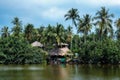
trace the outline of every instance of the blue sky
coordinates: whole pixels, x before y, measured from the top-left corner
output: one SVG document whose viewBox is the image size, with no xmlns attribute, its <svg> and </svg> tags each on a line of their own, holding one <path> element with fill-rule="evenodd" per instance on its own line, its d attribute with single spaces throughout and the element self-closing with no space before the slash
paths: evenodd
<svg viewBox="0 0 120 80">
<path fill-rule="evenodd" d="M 66 26 L 67 26 L 72 23 L 69 22 L 71 21 L 65 21 L 64 15 L 66 14 L 69 9 L 73 8 L 77 8 L 79 11 L 80 16 L 82 16 L 84 14 L 88 13 L 93 16 L 94 16 L 98 9 L 99 11 L 101 6 L 105 6 L 105 7 L 110 9 L 110 13 L 116 14 L 115 15 L 114 21 L 115 19 L 120 17 L 120 0 L 0 0 L 0 27 L 7 26 L 11 28 L 14 25 L 10 24 L 14 17 L 19 17 L 23 24 L 23 26 L 27 24 L 27 23 L 31 23 L 34 24 L 35 27 L 40 27 L 38 26 L 43 25 L 47 26 L 48 24 L 55 25 L 56 25 L 57 21 L 59 23 L 61 23 Z"/>
</svg>

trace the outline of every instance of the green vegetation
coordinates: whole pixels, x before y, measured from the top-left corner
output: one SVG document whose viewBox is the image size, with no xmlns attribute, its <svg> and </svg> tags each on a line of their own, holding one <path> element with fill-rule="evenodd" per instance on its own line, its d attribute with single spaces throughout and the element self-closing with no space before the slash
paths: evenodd
<svg viewBox="0 0 120 80">
<path fill-rule="evenodd" d="M 54 48 L 53 44 L 57 44 L 58 45 L 61 43 L 67 43 L 69 48 L 70 48 L 73 53 L 78 53 L 79 56 L 77 57 L 78 63 L 82 63 L 89 64 L 87 63 L 95 64 L 99 64 L 97 63 L 104 64 L 116 64 L 120 63 L 120 18 L 119 18 L 115 21 L 114 22 L 112 18 L 114 17 L 113 14 L 110 14 L 108 9 L 107 9 L 104 7 L 101 8 L 101 9 L 97 11 L 95 16 L 93 17 L 88 14 L 84 15 L 82 16 L 84 17 L 80 17 L 79 14 L 78 10 L 73 8 L 71 10 L 70 9 L 66 15 L 65 13 L 65 20 L 67 20 L 71 19 L 72 21 L 72 25 L 67 27 L 64 26 L 64 25 L 57 23 L 57 24 L 53 26 L 49 24 L 48 26 L 40 26 L 39 28 L 35 28 L 33 24 L 28 24 L 24 26 L 24 28 L 23 29 L 22 21 L 19 20 L 19 18 L 15 17 L 12 22 L 13 26 L 14 24 L 13 28 L 9 29 L 9 27 L 5 26 L 1 29 L 0 44 L 0 63 L 11 64 L 27 64 L 42 63 L 45 59 L 47 52 L 48 52 L 53 48 Z M 38 41 L 42 43 L 44 46 L 44 48 L 33 47 L 32 48 L 31 43 L 35 41 Z M 75 25 L 76 29 L 76 30 L 78 34 L 73 33 L 72 30 Z M 116 26 L 116 31 L 115 29 L 113 26 Z"/>
</svg>

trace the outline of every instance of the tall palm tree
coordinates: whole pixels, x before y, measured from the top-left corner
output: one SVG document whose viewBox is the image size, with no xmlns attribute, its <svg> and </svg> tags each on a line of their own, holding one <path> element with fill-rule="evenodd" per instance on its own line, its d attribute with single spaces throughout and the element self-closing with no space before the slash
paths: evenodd
<svg viewBox="0 0 120 80">
<path fill-rule="evenodd" d="M 1 37 L 2 36 L 4 38 L 8 37 L 10 35 L 9 28 L 5 26 L 4 26 L 1 31 L 2 33 Z"/>
<path fill-rule="evenodd" d="M 33 32 L 34 28 L 33 24 L 27 24 L 25 27 L 24 33 L 25 39 L 29 42 L 31 42 L 33 36 Z"/>
<path fill-rule="evenodd" d="M 65 14 L 64 18 L 65 16 L 65 20 L 70 20 L 71 18 L 72 22 L 72 27 L 74 23 L 75 26 L 77 26 L 76 21 L 77 20 L 79 19 L 79 14 L 78 9 L 75 9 L 74 8 L 70 9 L 67 13 L 68 14 Z"/>
<path fill-rule="evenodd" d="M 72 50 L 72 36 L 73 38 L 72 33 L 72 27 L 70 26 L 68 26 L 65 34 L 67 34 L 67 41 L 70 45 L 70 49 Z"/>
<path fill-rule="evenodd" d="M 95 25 L 98 25 L 100 32 L 99 30 L 100 34 L 100 39 L 101 41 L 104 34 L 107 35 L 109 31 L 110 33 L 111 31 L 111 35 L 113 31 L 112 26 L 112 22 L 111 18 L 115 16 L 113 14 L 109 14 L 109 10 L 107 8 L 107 11 L 105 7 L 101 7 L 101 10 L 100 10 L 96 13 L 96 17 L 94 17 L 94 21 L 95 19 L 96 21 Z"/>
<path fill-rule="evenodd" d="M 120 39 L 120 17 L 119 19 L 115 21 L 115 24 L 117 28 L 116 35 L 117 33 L 117 38 Z"/>
<path fill-rule="evenodd" d="M 22 22 L 20 21 L 18 17 L 15 17 L 12 22 L 14 26 L 12 29 L 13 34 L 15 37 L 19 37 L 21 32 L 22 32 Z"/>
<path fill-rule="evenodd" d="M 33 30 L 32 37 L 33 38 L 32 41 L 36 41 L 37 40 L 38 41 L 40 36 L 38 31 L 35 27 Z"/>
<path fill-rule="evenodd" d="M 115 22 L 116 27 L 119 28 L 120 28 L 120 18 L 118 18 Z"/>
<path fill-rule="evenodd" d="M 44 35 L 45 27 L 43 26 L 41 26 L 38 28 L 37 29 L 39 36 L 38 40 L 41 42 L 45 41 L 44 40 L 43 37 L 44 39 Z"/>
<path fill-rule="evenodd" d="M 80 16 L 79 15 L 78 9 L 71 8 L 67 13 L 68 14 L 65 14 L 64 18 L 65 16 L 65 20 L 70 20 L 71 18 L 72 22 L 72 28 L 74 24 L 76 28 L 77 26 L 76 20 L 79 20 Z M 72 48 L 72 42 L 71 43 L 71 50 Z M 72 36 L 70 37 L 72 38 Z M 72 39 L 70 40 L 72 41 Z"/>
<path fill-rule="evenodd" d="M 86 42 L 86 37 L 88 33 L 88 31 L 89 33 L 92 27 L 92 21 L 91 23 L 92 20 L 90 15 L 89 14 L 85 14 L 87 15 L 84 15 L 82 19 L 80 19 L 78 24 L 78 28 L 77 32 L 79 33 L 83 33 L 84 35 L 84 42 Z"/>
<path fill-rule="evenodd" d="M 43 33 L 45 44 L 46 45 L 47 44 L 48 45 L 52 45 L 54 43 L 51 43 L 55 41 L 54 36 L 54 26 L 51 26 L 49 23 L 48 27 L 46 27 Z"/>
<path fill-rule="evenodd" d="M 58 22 L 55 30 L 55 35 L 57 43 L 57 45 L 60 45 L 61 42 L 64 41 L 64 36 L 65 30 L 62 24 L 58 24 Z"/>
</svg>

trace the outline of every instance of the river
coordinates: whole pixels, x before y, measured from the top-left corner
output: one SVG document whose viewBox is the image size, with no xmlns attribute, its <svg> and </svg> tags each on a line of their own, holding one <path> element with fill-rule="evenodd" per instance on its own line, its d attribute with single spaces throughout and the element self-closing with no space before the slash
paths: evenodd
<svg viewBox="0 0 120 80">
<path fill-rule="evenodd" d="M 120 65 L 66 65 L 63 64 L 59 65 L 0 65 L 0 80 L 120 80 Z"/>
</svg>

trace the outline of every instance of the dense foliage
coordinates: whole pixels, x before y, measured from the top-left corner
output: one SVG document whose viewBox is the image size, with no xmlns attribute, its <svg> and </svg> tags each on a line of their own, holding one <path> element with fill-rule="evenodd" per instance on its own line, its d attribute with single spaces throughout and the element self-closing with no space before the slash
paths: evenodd
<svg viewBox="0 0 120 80">
<path fill-rule="evenodd" d="M 33 24 L 27 24 L 23 29 L 22 21 L 19 20 L 19 18 L 15 17 L 13 21 L 12 20 L 13 26 L 10 31 L 9 27 L 4 26 L 1 30 L 0 43 L 0 63 L 11 64 L 9 63 L 19 64 L 23 64 L 30 63 L 28 64 L 37 63 L 42 63 L 45 59 L 47 53 L 45 52 L 48 52 L 54 47 L 53 44 L 57 44 L 58 45 L 61 43 L 67 43 L 69 48 L 70 48 L 73 53 L 78 53 L 79 56 L 77 57 L 73 57 L 73 59 L 77 59 L 78 63 L 84 63 L 89 64 L 87 63 L 98 64 L 98 63 L 105 64 L 116 64 L 120 63 L 120 40 L 119 42 L 120 36 L 120 18 L 119 18 L 115 21 L 112 20 L 113 16 L 113 14 L 109 14 L 109 10 L 108 10 L 104 7 L 101 8 L 101 9 L 97 11 L 95 16 L 93 17 L 88 14 L 87 14 L 80 18 L 79 14 L 78 9 L 73 9 L 69 10 L 67 14 L 65 14 L 65 20 L 67 20 L 71 19 L 72 21 L 72 25 L 67 27 L 64 26 L 64 25 L 57 23 L 57 24 L 53 26 L 49 24 L 48 26 L 44 26 L 36 27 L 35 28 Z M 31 43 L 35 41 L 38 41 L 42 43 L 44 46 L 44 48 L 33 47 L 32 48 Z M 76 28 L 74 29 L 77 29 L 77 34 L 73 33 L 73 29 L 74 25 Z M 117 30 L 115 32 L 113 25 L 115 25 Z"/>
<path fill-rule="evenodd" d="M 35 63 L 42 63 L 43 57 L 44 59 L 45 52 L 39 48 L 34 47 L 30 47 L 32 46 L 26 42 L 26 41 L 19 38 L 12 37 L 8 37 L 8 38 L 1 39 L 0 42 L 0 60 L 1 58 L 0 63 L 10 64 L 14 64 L 12 63 L 17 64 L 23 64 L 30 63 L 28 64 Z"/>
</svg>

